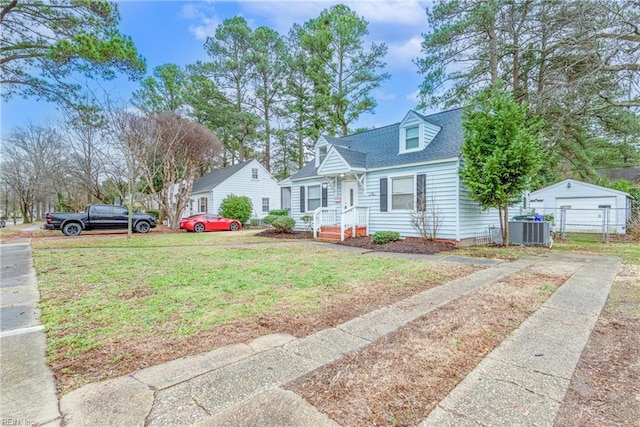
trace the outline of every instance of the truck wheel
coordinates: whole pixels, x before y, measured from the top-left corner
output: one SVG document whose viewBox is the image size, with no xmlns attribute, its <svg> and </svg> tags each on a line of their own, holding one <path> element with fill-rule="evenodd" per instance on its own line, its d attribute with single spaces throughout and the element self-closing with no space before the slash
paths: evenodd
<svg viewBox="0 0 640 427">
<path fill-rule="evenodd" d="M 63 234 L 67 236 L 76 236 L 80 234 L 82 230 L 80 224 L 75 222 L 71 222 L 64 225 L 62 229 Z"/>
<path fill-rule="evenodd" d="M 141 221 L 137 223 L 135 227 L 135 231 L 142 234 L 147 233 L 150 229 L 150 224 L 144 221 Z"/>
</svg>

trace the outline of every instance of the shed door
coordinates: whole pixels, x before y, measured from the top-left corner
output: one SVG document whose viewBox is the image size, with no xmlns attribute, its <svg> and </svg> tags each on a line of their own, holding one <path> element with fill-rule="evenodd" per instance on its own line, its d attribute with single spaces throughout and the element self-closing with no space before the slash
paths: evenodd
<svg viewBox="0 0 640 427">
<path fill-rule="evenodd" d="M 616 197 L 587 197 L 583 198 L 556 198 L 556 207 L 559 213 L 560 207 L 572 207 L 566 210 L 566 230 L 578 232 L 598 232 L 602 230 L 602 226 L 603 218 L 602 219 L 603 210 L 599 206 L 608 206 L 612 209 L 616 208 Z M 615 211 L 612 210 L 610 214 L 611 221 L 615 221 Z"/>
</svg>

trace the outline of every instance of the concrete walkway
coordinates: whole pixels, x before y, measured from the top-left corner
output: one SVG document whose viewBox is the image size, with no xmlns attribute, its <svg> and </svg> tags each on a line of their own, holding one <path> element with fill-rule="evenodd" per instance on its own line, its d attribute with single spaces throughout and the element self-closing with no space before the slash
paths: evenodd
<svg viewBox="0 0 640 427">
<path fill-rule="evenodd" d="M 0 418 L 2 425 L 27 426 L 37 423 L 42 426 L 59 426 L 60 418 L 53 376 L 45 361 L 46 338 L 39 320 L 39 312 L 37 308 L 39 296 L 35 272 L 32 265 L 30 241 L 26 240 L 0 245 Z"/>
<path fill-rule="evenodd" d="M 269 335 L 244 344 L 237 344 L 141 370 L 122 377 L 88 385 L 63 396 L 60 405 L 65 426 L 121 425 L 134 426 L 164 426 L 187 425 L 212 426 L 336 426 L 334 422 L 295 393 L 285 390 L 281 386 L 350 352 L 359 350 L 417 318 L 464 295 L 487 286 L 526 267 L 548 274 L 572 274 L 571 278 L 533 315 L 492 353 L 438 405 L 422 425 L 547 425 L 553 422 L 583 348 L 603 306 L 620 265 L 619 259 L 553 254 L 547 256 L 500 264 L 419 294 L 304 338 L 297 339 L 287 334 Z"/>
</svg>

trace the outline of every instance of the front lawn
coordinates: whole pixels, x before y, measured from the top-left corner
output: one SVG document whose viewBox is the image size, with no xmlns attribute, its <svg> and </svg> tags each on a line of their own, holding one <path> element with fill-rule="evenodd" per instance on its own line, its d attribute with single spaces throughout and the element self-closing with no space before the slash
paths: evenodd
<svg viewBox="0 0 640 427">
<path fill-rule="evenodd" d="M 236 245 L 214 239 L 229 239 L 230 233 L 206 233 L 202 235 L 176 233 L 157 236 L 137 236 L 129 241 L 125 236 L 94 236 L 42 240 L 34 244 L 34 259 L 41 295 L 42 318 L 48 338 L 48 357 L 63 393 L 89 382 L 123 374 L 142 367 L 273 332 L 288 332 L 298 336 L 314 332 L 420 291 L 474 271 L 474 267 L 452 264 L 446 269 L 435 263 L 405 259 L 365 257 L 348 252 L 296 242 L 274 242 L 247 235 L 232 233 L 238 239 L 259 239 L 262 243 Z"/>
<path fill-rule="evenodd" d="M 528 247 L 512 245 L 508 247 L 494 246 L 476 246 L 458 249 L 456 253 L 460 255 L 464 255 L 513 260 L 532 255 L 543 255 L 554 252 L 562 252 L 603 256 L 617 256 L 621 258 L 623 263 L 640 265 L 640 242 L 627 236 L 612 235 L 609 243 L 602 242 L 600 234 L 588 234 L 572 233 L 567 235 L 565 239 L 560 239 L 556 237 L 552 248 L 530 246 Z"/>
</svg>

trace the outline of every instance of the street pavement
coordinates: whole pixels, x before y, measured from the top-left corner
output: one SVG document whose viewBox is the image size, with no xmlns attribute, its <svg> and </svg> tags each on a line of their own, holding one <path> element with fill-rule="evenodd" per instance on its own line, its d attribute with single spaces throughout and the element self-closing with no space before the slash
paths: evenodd
<svg viewBox="0 0 640 427">
<path fill-rule="evenodd" d="M 22 241 L 0 244 L 0 407 L 0 425 L 29 426 L 33 424 L 44 426 L 55 426 L 60 424 L 60 415 L 53 376 L 45 361 L 46 339 L 39 318 L 39 311 L 37 307 L 39 296 L 35 272 L 32 265 L 30 241 L 26 239 Z"/>
</svg>

